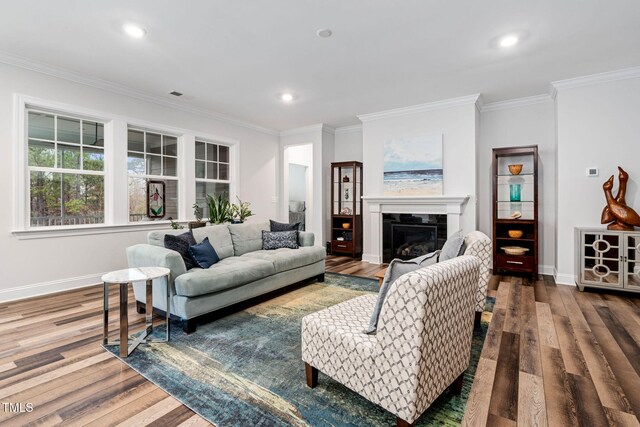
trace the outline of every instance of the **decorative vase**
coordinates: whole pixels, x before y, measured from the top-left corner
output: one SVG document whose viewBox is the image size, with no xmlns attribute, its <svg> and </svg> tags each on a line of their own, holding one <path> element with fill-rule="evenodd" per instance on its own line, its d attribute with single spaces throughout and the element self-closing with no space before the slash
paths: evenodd
<svg viewBox="0 0 640 427">
<path fill-rule="evenodd" d="M 342 180 L 342 181 L 346 183 L 350 182 L 350 180 L 349 176 L 345 175 Z"/>
<path fill-rule="evenodd" d="M 349 189 L 347 188 L 346 187 L 344 196 L 345 200 L 349 200 Z"/>
<path fill-rule="evenodd" d="M 521 184 L 510 184 L 510 201 L 513 202 L 520 202 L 521 200 Z"/>
</svg>

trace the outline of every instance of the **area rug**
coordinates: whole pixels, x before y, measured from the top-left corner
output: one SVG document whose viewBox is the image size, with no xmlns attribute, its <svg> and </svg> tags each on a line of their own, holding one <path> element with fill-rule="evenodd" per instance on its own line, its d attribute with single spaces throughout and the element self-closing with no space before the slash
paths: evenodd
<svg viewBox="0 0 640 427">
<path fill-rule="evenodd" d="M 186 336 L 181 330 L 180 322 L 171 323 L 171 342 L 142 345 L 126 359 L 121 359 L 125 363 L 216 426 L 383 426 L 396 425 L 394 416 L 328 377 L 320 373 L 317 388 L 311 389 L 306 386 L 304 367 L 301 360 L 300 337 L 301 318 L 307 314 L 366 293 L 377 292 L 378 281 L 345 275 L 326 274 L 324 283 L 314 282 L 198 327 L 195 333 Z M 459 397 L 446 392 L 416 421 L 416 426 L 447 425 L 460 425 L 490 318 L 493 302 L 491 298 L 483 317 L 483 325 L 474 331 L 471 365 L 465 375 L 462 393 Z"/>
</svg>

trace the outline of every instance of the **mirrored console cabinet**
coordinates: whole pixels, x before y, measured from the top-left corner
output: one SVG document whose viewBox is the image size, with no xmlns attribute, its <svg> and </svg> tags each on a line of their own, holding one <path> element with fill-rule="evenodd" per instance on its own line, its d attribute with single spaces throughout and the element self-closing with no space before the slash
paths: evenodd
<svg viewBox="0 0 640 427">
<path fill-rule="evenodd" d="M 599 288 L 635 292 L 640 292 L 640 231 L 612 231 L 601 228 L 584 228 L 576 227 L 575 232 L 576 263 L 575 270 L 575 281 L 581 292 L 586 287 Z"/>
</svg>

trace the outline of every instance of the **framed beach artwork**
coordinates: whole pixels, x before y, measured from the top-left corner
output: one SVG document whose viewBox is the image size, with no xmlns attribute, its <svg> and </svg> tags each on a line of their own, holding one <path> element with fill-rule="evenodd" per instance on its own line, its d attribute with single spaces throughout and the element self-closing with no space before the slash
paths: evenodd
<svg viewBox="0 0 640 427">
<path fill-rule="evenodd" d="M 401 138 L 384 141 L 384 174 L 383 191 L 385 196 L 420 196 L 443 195 L 443 155 L 442 134 L 437 135 L 407 138 Z"/>
<path fill-rule="evenodd" d="M 155 219 L 163 218 L 165 215 L 165 183 L 161 181 L 148 180 L 147 183 L 147 217 Z"/>
</svg>

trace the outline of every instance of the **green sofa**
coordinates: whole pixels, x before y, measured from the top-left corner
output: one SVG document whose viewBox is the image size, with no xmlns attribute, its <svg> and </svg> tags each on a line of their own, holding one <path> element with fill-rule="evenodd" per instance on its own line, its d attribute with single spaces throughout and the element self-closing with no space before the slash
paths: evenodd
<svg viewBox="0 0 640 427">
<path fill-rule="evenodd" d="M 187 230 L 171 230 L 153 231 L 148 234 L 148 243 L 131 246 L 126 250 L 129 267 L 160 266 L 170 269 L 171 314 L 184 319 L 184 330 L 188 333 L 195 331 L 195 321 L 197 317 L 316 276 L 320 282 L 324 280 L 325 260 L 325 249 L 314 245 L 314 234 L 309 232 L 299 232 L 300 249 L 290 249 L 262 250 L 262 230 L 269 230 L 269 222 L 249 223 L 242 224 L 224 224 L 193 229 L 194 238 L 199 242 L 207 236 L 221 260 L 207 269 L 194 268 L 187 271 L 180 253 L 164 248 L 164 234 L 182 234 Z M 166 286 L 160 286 L 154 289 L 153 302 L 154 308 L 166 311 Z M 143 283 L 134 283 L 134 291 L 139 312 L 144 312 L 145 288 Z"/>
</svg>

